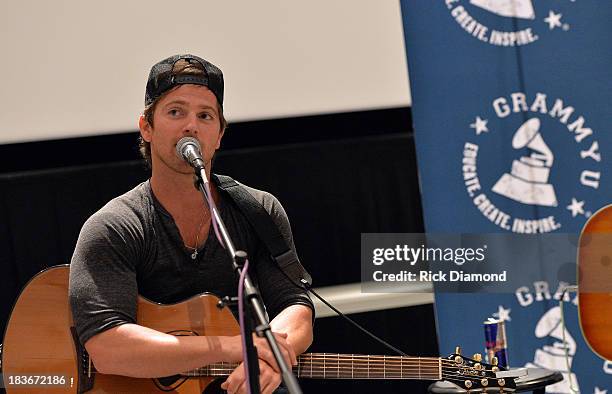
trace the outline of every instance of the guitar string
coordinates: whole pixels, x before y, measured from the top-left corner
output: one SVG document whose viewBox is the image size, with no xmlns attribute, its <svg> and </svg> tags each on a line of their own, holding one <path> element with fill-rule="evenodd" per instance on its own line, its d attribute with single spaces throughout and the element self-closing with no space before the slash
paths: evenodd
<svg viewBox="0 0 612 394">
<path fill-rule="evenodd" d="M 348 373 L 340 375 L 335 375 L 333 374 L 320 372 L 320 373 L 305 374 L 303 373 L 297 377 L 304 378 L 320 378 L 339 379 L 343 378 L 362 379 L 393 379 L 416 380 L 439 380 L 441 379 L 438 375 L 432 376 L 400 376 L 396 375 L 392 376 L 385 376 L 381 375 L 375 376 L 366 375 L 366 374 L 361 375 Z M 453 374 L 445 374 L 442 379 L 456 379 L 463 380 L 478 381 L 484 378 L 488 380 L 495 380 L 498 378 L 492 377 L 487 377 Z M 222 371 L 217 374 L 205 375 L 204 376 L 198 375 L 192 375 L 182 374 L 183 377 L 217 377 L 228 376 L 234 371 Z"/>
<path fill-rule="evenodd" d="M 351 359 L 360 360 L 381 360 L 398 362 L 400 361 L 407 362 L 433 362 L 437 363 L 439 362 L 455 364 L 457 362 L 445 358 L 425 357 L 409 356 L 411 357 L 399 356 L 369 355 L 344 355 L 329 353 L 310 353 L 298 356 L 298 360 L 319 358 L 332 359 L 346 359 L 353 360 Z"/>
<path fill-rule="evenodd" d="M 323 357 L 304 359 L 300 357 L 298 360 L 298 364 L 304 365 L 309 363 L 326 362 L 331 363 L 335 362 L 368 363 L 376 365 L 383 365 L 379 362 L 384 360 L 384 364 L 392 366 L 395 365 L 418 366 L 437 368 L 441 364 L 445 366 L 448 366 L 460 368 L 474 368 L 469 366 L 457 366 L 455 361 L 447 360 L 395 360 L 383 359 L 379 360 L 374 358 L 370 359 L 349 358 L 345 357 L 341 358 L 335 357 Z M 237 367 L 239 363 L 233 363 L 231 364 L 227 364 Z M 212 365 L 219 365 L 218 364 L 210 364 Z"/>
<path fill-rule="evenodd" d="M 385 361 L 384 365 L 391 367 L 403 366 L 408 367 L 416 367 L 437 369 L 441 366 L 448 368 L 466 369 L 465 368 L 475 369 L 474 367 L 468 366 L 457 366 L 454 361 L 446 360 L 394 360 L 378 360 L 374 358 L 370 359 L 339 357 L 310 357 L 307 359 L 300 357 L 298 364 L 307 367 L 311 364 L 315 365 L 320 362 L 329 363 L 332 368 L 334 361 L 336 364 L 345 363 L 370 364 L 371 367 L 382 365 L 379 361 Z M 237 364 L 231 363 L 233 364 L 227 364 L 235 367 L 239 366 Z"/>
<path fill-rule="evenodd" d="M 463 369 L 490 372 L 490 370 L 478 370 L 473 367 L 465 366 L 456 366 L 455 361 L 439 358 L 425 358 L 413 357 L 407 358 L 400 356 L 374 356 L 362 355 L 342 356 L 331 354 L 313 354 L 300 355 L 298 364 L 302 370 L 302 376 L 318 377 L 316 375 L 324 376 L 345 374 L 345 378 L 357 374 L 357 378 L 372 378 L 371 374 L 377 373 L 379 377 L 391 379 L 403 379 L 403 373 L 410 374 L 415 377 L 434 379 L 440 378 L 440 372 L 443 372 L 443 377 L 458 377 L 462 379 L 468 379 L 475 380 L 483 378 L 494 379 L 494 377 L 486 376 L 475 376 L 463 373 L 459 374 L 453 372 Z M 229 375 L 239 365 L 232 363 L 215 363 L 180 374 L 180 375 L 197 377 L 203 374 L 220 374 Z M 385 376 L 399 373 L 401 376 Z M 381 365 L 380 361 L 384 361 L 385 365 Z M 347 365 L 351 362 L 351 368 Z M 431 365 L 423 365 L 427 362 Z M 415 375 L 414 371 L 420 371 Z M 357 362 L 357 367 L 353 366 Z M 333 365 L 334 360 L 337 364 Z M 336 372 L 327 372 L 332 370 Z M 367 376 L 358 376 L 362 374 Z"/>
<path fill-rule="evenodd" d="M 441 369 L 438 368 L 413 366 L 376 366 L 370 365 L 369 368 L 372 370 L 381 370 L 386 369 L 390 371 L 399 371 L 406 370 L 404 371 L 420 370 L 426 373 L 437 372 Z M 303 364 L 298 367 L 306 369 L 312 368 L 325 369 L 329 370 L 336 369 L 367 369 L 368 367 L 367 365 L 357 366 L 353 367 L 349 365 L 337 365 L 333 366 L 320 364 L 313 364 L 303 365 Z M 193 371 L 201 372 L 206 370 L 219 369 L 224 369 L 231 370 L 236 369 L 231 367 L 224 367 L 222 366 L 209 368 L 204 367 Z M 443 367 L 444 370 L 451 370 L 458 369 L 460 368 Z"/>
<path fill-rule="evenodd" d="M 403 377 L 404 369 L 408 370 L 407 373 L 415 367 L 406 368 L 398 370 L 388 371 L 390 373 L 400 373 L 400 376 L 386 376 L 386 373 L 380 374 L 380 365 L 376 368 L 371 365 L 367 367 L 362 366 L 350 371 L 342 371 L 338 370 L 336 373 L 338 379 L 355 378 L 355 373 L 357 379 L 374 379 L 378 378 L 389 379 L 423 379 L 436 380 L 440 379 L 440 368 L 426 367 L 431 369 L 431 372 L 425 372 L 422 367 L 417 369 L 421 371 L 418 375 L 414 374 L 410 377 Z M 203 372 L 208 374 L 204 376 L 227 376 L 231 374 L 237 365 L 221 363 L 217 363 L 184 373 L 178 375 L 185 377 L 201 377 Z M 477 381 L 483 378 L 483 376 L 474 376 L 452 373 L 448 370 L 457 370 L 461 368 L 455 367 L 444 366 L 441 369 L 443 373 L 441 378 L 456 378 L 463 380 Z M 306 370 L 302 371 L 301 377 L 320 378 L 329 377 L 333 376 L 333 372 L 330 373 L 318 365 L 313 368 L 310 365 L 310 373 Z M 372 372 L 378 372 L 378 376 L 370 376 Z M 485 377 L 492 380 L 496 378 L 493 377 Z M 328 369 L 333 366 L 327 365 Z M 96 374 L 100 372 L 92 371 Z M 335 366 L 334 369 L 339 369 Z M 340 376 L 341 372 L 344 375 Z"/>
<path fill-rule="evenodd" d="M 351 374 L 348 371 L 343 378 L 351 377 L 357 379 L 411 379 L 416 380 L 420 379 L 431 380 L 440 380 L 438 373 L 437 375 L 428 377 L 417 377 L 415 374 L 409 377 L 399 376 L 385 376 L 381 375 L 375 376 L 370 376 L 365 374 L 362 376 Z M 226 370 L 220 370 L 210 374 L 205 375 L 201 374 L 193 374 L 185 373 L 177 374 L 178 376 L 187 377 L 213 377 L 228 376 L 235 370 L 231 369 Z M 496 381 L 497 377 L 476 376 L 461 374 L 446 373 L 441 378 L 456 378 L 475 381 L 485 378 Z M 325 371 L 319 370 L 320 374 L 310 373 L 304 373 L 307 371 L 302 371 L 302 373 L 299 377 L 311 377 L 309 378 L 325 377 L 333 379 L 333 373 L 322 373 Z M 92 374 L 101 374 L 98 372 L 93 370 Z"/>
<path fill-rule="evenodd" d="M 410 367 L 397 369 L 397 365 L 393 370 L 393 367 L 385 370 L 380 366 L 372 366 L 368 367 L 364 365 L 347 371 L 340 369 L 345 369 L 349 366 L 339 366 L 326 365 L 325 368 L 321 368 L 321 365 L 315 365 L 313 366 L 307 365 L 302 367 L 302 375 L 315 374 L 335 370 L 337 374 L 344 373 L 349 374 L 349 372 L 356 373 L 362 373 L 373 372 L 378 373 L 383 372 L 394 373 L 411 373 L 415 376 L 418 376 L 412 370 L 420 370 L 420 376 L 431 375 L 439 376 L 440 369 L 431 367 L 419 368 L 412 366 Z M 485 377 L 493 380 L 493 376 L 477 376 L 452 373 L 456 370 L 462 369 L 459 367 L 441 367 L 444 376 L 457 376 L 466 378 L 479 379 Z M 220 366 L 222 367 L 203 367 L 195 371 L 190 371 L 190 376 L 199 373 L 215 372 L 219 373 L 226 372 L 232 372 L 234 368 Z M 475 371 L 492 372 L 485 370 L 477 370 Z M 390 378 L 393 376 L 387 376 Z"/>
<path fill-rule="evenodd" d="M 357 372 L 356 379 L 369 379 L 381 378 L 388 379 L 404 379 L 404 376 L 385 376 L 371 366 L 368 368 L 357 368 L 357 371 L 337 371 L 338 379 L 341 372 L 347 374 L 342 378 L 354 377 Z M 229 376 L 236 368 L 223 368 L 225 367 L 216 368 L 202 367 L 202 368 L 184 373 L 177 374 L 184 377 Z M 463 374 L 452 373 L 448 370 L 460 369 L 459 368 L 443 367 L 442 370 L 444 372 L 442 378 L 448 378 L 455 377 L 464 380 L 470 380 L 474 381 L 486 378 L 494 380 L 496 377 L 478 376 L 474 376 Z M 309 377 L 313 378 L 322 377 L 332 378 L 333 374 L 326 371 L 325 369 L 320 368 L 309 371 L 302 371 L 301 377 Z M 407 379 L 424 379 L 438 380 L 440 377 L 439 372 L 433 372 L 421 373 L 418 377 L 414 374 Z M 379 376 L 370 376 L 370 372 L 379 372 Z M 91 371 L 95 374 L 99 374 L 99 371 Z M 427 377 L 426 374 L 435 375 Z M 398 373 L 404 373 L 401 369 Z M 365 374 L 361 377 L 359 373 Z"/>
<path fill-rule="evenodd" d="M 377 373 L 383 376 L 385 372 L 390 374 L 410 374 L 414 376 L 424 376 L 429 375 L 438 377 L 440 370 L 436 369 L 425 370 L 421 369 L 420 374 L 414 373 L 419 369 L 410 369 L 406 368 L 402 369 L 389 369 L 385 370 L 380 368 L 356 368 L 347 370 L 342 368 L 325 368 L 316 367 L 312 368 L 307 368 L 302 370 L 302 375 L 315 374 L 325 372 L 332 370 L 331 374 L 336 373 L 338 374 L 343 373 L 347 374 L 351 373 L 364 374 L 370 373 L 372 374 Z M 456 373 L 459 368 L 449 368 L 447 367 L 442 369 L 443 376 L 461 376 L 479 378 L 487 377 L 491 379 L 496 377 L 493 376 L 476 376 L 464 373 L 460 374 Z M 211 368 L 189 373 L 195 375 L 203 373 L 210 373 L 215 372 L 219 373 L 224 372 L 230 372 L 234 370 L 230 368 Z M 484 371 L 485 373 L 491 371 Z"/>
<path fill-rule="evenodd" d="M 397 361 L 381 363 L 381 362 L 366 360 L 340 359 L 315 359 L 311 360 L 299 360 L 297 364 L 301 366 L 313 364 L 328 363 L 332 366 L 334 362 L 337 364 L 345 364 L 353 363 L 376 366 L 381 366 L 385 365 L 392 366 L 420 367 L 438 369 L 441 365 L 444 367 L 473 368 L 469 366 L 459 366 L 454 363 L 441 363 L 437 361 L 433 362 L 429 361 L 425 362 L 411 361 Z M 208 365 L 212 367 L 219 366 L 238 367 L 239 363 L 229 363 L 227 364 L 215 363 Z"/>
<path fill-rule="evenodd" d="M 321 354 L 312 356 L 310 354 L 299 356 L 298 364 L 303 367 L 309 368 L 310 364 L 315 365 L 319 362 L 328 363 L 327 368 L 336 368 L 332 363 L 345 363 L 370 364 L 370 368 L 382 367 L 379 361 L 384 361 L 385 365 L 389 367 L 421 368 L 430 368 L 437 371 L 441 362 L 443 368 L 447 368 L 462 369 L 463 368 L 476 369 L 469 366 L 457 366 L 455 361 L 444 359 L 423 358 L 419 360 L 417 357 L 407 359 L 396 356 L 370 356 L 364 355 L 344 356 L 338 357 L 332 354 L 326 355 Z M 240 364 L 234 363 L 216 363 L 209 366 L 225 365 L 229 368 L 235 368 Z M 209 368 L 208 365 L 200 368 Z"/>
<path fill-rule="evenodd" d="M 316 361 L 317 362 L 305 363 L 298 363 L 299 368 L 310 368 L 317 367 L 315 368 L 323 367 L 328 369 L 349 368 L 353 367 L 358 368 L 366 368 L 368 367 L 373 369 L 380 368 L 389 368 L 389 370 L 405 369 L 406 370 L 416 370 L 420 369 L 424 371 L 438 371 L 442 368 L 448 370 L 457 369 L 455 370 L 466 369 L 481 371 L 488 371 L 485 369 L 478 369 L 473 367 L 446 365 L 426 365 L 418 364 L 398 363 L 381 365 L 372 363 L 357 363 L 346 361 L 335 362 L 335 363 Z M 232 369 L 237 368 L 238 364 L 230 366 L 212 366 L 212 368 L 225 368 Z"/>
<path fill-rule="evenodd" d="M 416 374 L 409 377 L 397 376 L 385 376 L 382 374 L 375 376 L 371 376 L 367 374 L 367 369 L 365 369 L 361 377 L 358 372 L 356 377 L 354 371 L 352 373 L 346 372 L 342 377 L 346 378 L 350 377 L 360 379 L 374 379 L 378 378 L 389 379 L 423 379 L 438 380 L 440 377 L 438 373 L 432 374 L 428 377 L 421 374 L 418 378 Z M 469 380 L 476 381 L 485 378 L 492 380 L 498 379 L 494 377 L 479 376 L 451 373 L 447 372 L 443 374 L 442 378 L 458 378 L 462 380 Z M 313 370 L 312 372 L 306 371 L 302 371 L 302 374 L 298 377 L 309 377 L 313 378 L 322 377 L 332 378 L 334 374 L 323 370 Z M 182 376 L 196 377 L 201 376 L 227 376 L 233 372 L 233 369 L 228 369 L 226 370 L 216 370 L 211 372 L 211 375 L 182 374 Z M 218 375 L 212 375 L 212 372 L 220 374 Z M 340 378 L 339 373 L 336 378 Z"/>
</svg>

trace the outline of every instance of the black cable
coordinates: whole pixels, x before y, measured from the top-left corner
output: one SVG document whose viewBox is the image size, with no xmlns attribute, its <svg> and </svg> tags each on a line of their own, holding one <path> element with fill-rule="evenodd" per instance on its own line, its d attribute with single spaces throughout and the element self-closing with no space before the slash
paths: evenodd
<svg viewBox="0 0 612 394">
<path fill-rule="evenodd" d="M 362 332 L 386 347 L 391 350 L 402 356 L 408 356 L 407 354 L 388 343 L 375 335 L 354 321 L 337 309 L 314 291 L 311 286 L 309 282 L 302 278 L 300 281 L 305 289 L 311 293 L 332 310 Z"/>
<path fill-rule="evenodd" d="M 332 310 L 341 317 L 348 321 L 352 325 L 368 336 L 394 352 L 402 356 L 407 356 L 409 355 L 393 346 L 369 331 L 347 316 L 340 311 L 313 290 L 310 282 L 303 278 L 300 279 L 300 284 L 296 283 L 292 277 L 282 268 L 278 267 L 280 271 L 292 284 L 301 289 L 303 289 L 311 293 Z"/>
</svg>

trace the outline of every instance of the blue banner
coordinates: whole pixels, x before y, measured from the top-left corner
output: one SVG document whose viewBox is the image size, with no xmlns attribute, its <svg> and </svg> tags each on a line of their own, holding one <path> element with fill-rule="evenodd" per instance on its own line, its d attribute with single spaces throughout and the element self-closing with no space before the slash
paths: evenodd
<svg viewBox="0 0 612 394">
<path fill-rule="evenodd" d="M 612 2 L 577 0 L 457 0 L 435 1 L 402 0 L 401 4 L 413 106 L 414 127 L 426 231 L 440 233 L 487 233 L 504 232 L 520 234 L 579 233 L 588 218 L 600 208 L 612 202 L 612 168 L 607 154 L 612 146 L 610 127 L 610 106 L 612 99 Z M 583 338 L 578 321 L 576 293 L 565 294 L 561 304 L 563 280 L 543 275 L 543 279 L 526 282 L 507 294 L 435 294 L 441 353 L 451 353 L 457 344 L 470 353 L 482 351 L 484 344 L 483 321 L 492 316 L 506 321 L 510 365 L 548 368 L 563 371 L 564 381 L 547 388 L 549 393 L 572 393 L 572 387 L 583 393 L 602 394 L 612 389 L 612 364 L 594 354 Z M 520 269 L 522 261 L 515 261 L 516 269 Z M 568 261 L 575 262 L 575 256 L 567 256 Z M 568 358 L 562 341 L 566 339 Z M 565 317 L 565 327 L 561 323 L 562 312 Z"/>
</svg>

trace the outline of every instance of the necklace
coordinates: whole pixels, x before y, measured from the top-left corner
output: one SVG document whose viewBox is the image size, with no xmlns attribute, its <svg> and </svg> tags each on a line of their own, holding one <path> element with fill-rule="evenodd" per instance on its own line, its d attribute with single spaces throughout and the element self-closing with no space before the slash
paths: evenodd
<svg viewBox="0 0 612 394">
<path fill-rule="evenodd" d="M 203 218 L 197 230 L 196 235 L 195 247 L 192 247 L 186 244 L 185 245 L 188 249 L 193 250 L 192 254 L 191 255 L 192 260 L 196 260 L 198 255 L 199 238 L 199 234 L 203 226 L 205 219 Z"/>
</svg>

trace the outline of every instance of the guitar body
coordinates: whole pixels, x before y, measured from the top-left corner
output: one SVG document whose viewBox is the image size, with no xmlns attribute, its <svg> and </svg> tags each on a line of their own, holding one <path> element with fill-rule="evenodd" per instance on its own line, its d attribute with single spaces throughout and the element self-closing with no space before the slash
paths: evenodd
<svg viewBox="0 0 612 394">
<path fill-rule="evenodd" d="M 87 393 L 158 393 L 205 394 L 220 384 L 220 379 L 211 385 L 214 379 L 226 377 L 240 364 L 223 362 L 206 365 L 169 377 L 154 379 L 135 378 L 97 373 L 82 345 L 77 340 L 73 324 L 68 295 L 69 267 L 65 265 L 49 268 L 36 275 L 22 291 L 12 310 L 4 336 L 2 362 L 4 383 L 8 394 L 41 393 L 60 394 Z M 326 353 L 309 353 L 298 356 L 298 362 L 293 371 L 297 377 L 324 379 L 392 379 L 447 380 L 460 387 L 481 391 L 493 389 L 499 393 L 502 388 L 511 391 L 516 387 L 514 377 L 522 376 L 519 372 L 500 378 L 496 376 L 498 371 L 507 372 L 505 368 L 483 363 L 479 354 L 472 359 L 462 356 L 458 351 L 447 358 Z M 225 307 L 218 307 L 218 298 L 210 294 L 201 294 L 179 303 L 168 305 L 154 303 L 142 297 L 138 297 L 137 324 L 176 336 L 189 335 L 208 336 L 239 335 L 239 328 L 231 312 Z M 33 385 L 35 379 L 42 379 L 38 384 Z"/>
<path fill-rule="evenodd" d="M 36 275 L 24 289 L 13 308 L 4 337 L 2 359 L 4 381 L 7 393 L 78 393 L 87 391 L 93 393 L 147 393 L 162 392 L 159 381 L 152 379 L 141 379 L 96 373 L 92 365 L 90 378 L 88 378 L 88 363 L 81 353 L 71 330 L 73 326 L 68 297 L 68 283 L 69 269 L 66 265 L 49 268 Z M 239 328 L 231 312 L 226 308 L 217 308 L 218 297 L 208 294 L 201 294 L 181 303 L 169 305 L 156 304 L 139 296 L 138 303 L 138 323 L 156 330 L 177 335 L 239 335 Z M 211 377 L 181 378 L 163 386 L 163 391 L 171 393 L 202 393 L 214 378 Z M 46 384 L 35 387 L 9 383 L 17 376 L 44 376 L 65 376 L 65 384 L 58 385 Z"/>
<path fill-rule="evenodd" d="M 19 385 L 9 385 L 12 376 L 53 375 L 65 375 L 77 378 L 77 360 L 70 329 L 72 322 L 68 299 L 67 285 L 69 272 L 67 267 L 53 268 L 43 271 L 32 279 L 22 292 L 13 308 L 4 336 L 2 359 L 4 383 L 8 394 L 32 392 L 32 388 L 13 388 Z M 49 388 L 44 392 L 53 393 L 76 393 L 76 380 L 70 388 Z"/>
<path fill-rule="evenodd" d="M 579 304 L 578 304 L 580 324 L 584 336 L 591 349 L 604 359 L 612 360 L 612 205 L 608 205 L 597 212 L 588 220 L 581 232 L 578 255 L 578 278 Z"/>
</svg>

